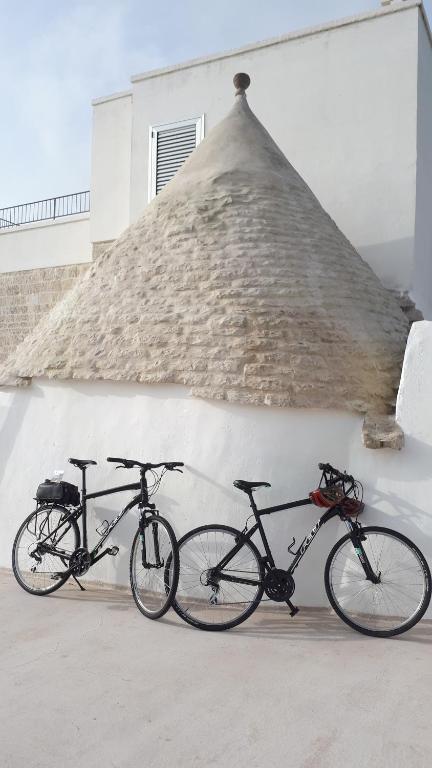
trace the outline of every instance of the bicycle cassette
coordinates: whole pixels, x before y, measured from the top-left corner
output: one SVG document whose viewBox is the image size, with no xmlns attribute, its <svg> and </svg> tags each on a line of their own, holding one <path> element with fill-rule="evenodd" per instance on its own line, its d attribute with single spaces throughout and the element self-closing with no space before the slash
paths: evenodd
<svg viewBox="0 0 432 768">
<path fill-rule="evenodd" d="M 73 552 L 70 558 L 69 565 L 72 573 L 76 576 L 81 576 L 85 574 L 89 569 L 92 563 L 91 555 L 85 548 L 81 547 Z"/>
<path fill-rule="evenodd" d="M 266 594 L 271 600 L 279 602 L 289 600 L 294 592 L 295 588 L 295 583 L 293 577 L 288 572 L 281 569 L 273 568 L 267 572 L 264 581 L 264 590 Z"/>
</svg>

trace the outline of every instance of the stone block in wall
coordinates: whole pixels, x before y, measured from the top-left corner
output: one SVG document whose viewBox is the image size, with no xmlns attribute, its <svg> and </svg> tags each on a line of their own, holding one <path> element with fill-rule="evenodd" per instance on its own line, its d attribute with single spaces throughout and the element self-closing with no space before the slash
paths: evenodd
<svg viewBox="0 0 432 768">
<path fill-rule="evenodd" d="M 0 363 L 5 360 L 25 337 L 37 324 L 46 312 L 53 308 L 59 300 L 74 284 L 79 277 L 87 270 L 89 265 L 85 263 L 13 272 L 0 273 Z"/>
<path fill-rule="evenodd" d="M 389 448 L 395 450 L 401 450 L 404 445 L 404 433 L 392 415 L 367 415 L 364 420 L 362 431 L 362 437 L 364 446 L 372 449 Z"/>
<path fill-rule="evenodd" d="M 97 241 L 92 244 L 92 257 L 93 261 L 112 245 L 115 240 L 108 240 L 106 241 Z"/>
</svg>

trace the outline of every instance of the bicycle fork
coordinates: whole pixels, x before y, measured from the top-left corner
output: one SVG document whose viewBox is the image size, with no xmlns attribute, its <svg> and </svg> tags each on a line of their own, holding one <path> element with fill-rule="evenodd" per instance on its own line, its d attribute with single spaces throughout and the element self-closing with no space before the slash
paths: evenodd
<svg viewBox="0 0 432 768">
<path fill-rule="evenodd" d="M 142 550 L 142 564 L 144 568 L 160 568 L 164 566 L 164 560 L 161 559 L 160 552 L 158 530 L 158 524 L 154 521 L 148 523 L 145 519 L 145 512 L 142 512 L 139 522 L 139 527 Z M 155 562 L 151 563 L 147 558 L 146 542 L 145 537 L 145 529 L 149 527 L 151 524 L 152 531 L 154 555 Z"/>
<path fill-rule="evenodd" d="M 361 525 L 357 521 L 346 519 L 344 521 L 350 535 L 351 540 L 353 544 L 354 550 L 362 566 L 367 580 L 371 581 L 374 585 L 380 583 L 381 579 L 381 572 L 375 574 L 364 548 L 363 543 L 366 539 L 361 529 Z"/>
</svg>

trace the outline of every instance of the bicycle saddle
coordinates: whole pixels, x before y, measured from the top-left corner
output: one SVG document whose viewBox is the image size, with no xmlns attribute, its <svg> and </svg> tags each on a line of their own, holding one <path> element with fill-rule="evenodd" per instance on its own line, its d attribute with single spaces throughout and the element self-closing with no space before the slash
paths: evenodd
<svg viewBox="0 0 432 768">
<path fill-rule="evenodd" d="M 252 482 L 241 480 L 235 480 L 233 483 L 234 486 L 247 493 L 256 488 L 264 486 L 267 487 L 271 487 L 271 484 L 267 482 Z"/>
<path fill-rule="evenodd" d="M 92 460 L 82 460 L 74 458 L 69 458 L 68 461 L 73 465 L 81 469 L 82 469 L 88 465 L 96 465 L 97 463 L 96 461 Z"/>
</svg>

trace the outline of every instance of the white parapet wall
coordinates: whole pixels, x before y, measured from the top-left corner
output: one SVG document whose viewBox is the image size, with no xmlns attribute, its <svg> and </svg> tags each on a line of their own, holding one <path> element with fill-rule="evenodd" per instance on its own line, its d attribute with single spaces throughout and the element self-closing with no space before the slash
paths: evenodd
<svg viewBox="0 0 432 768">
<path fill-rule="evenodd" d="M 0 230 L 0 273 L 4 273 L 81 263 L 91 262 L 90 221 L 89 213 L 31 224 L 27 224 L 14 228 Z"/>
<path fill-rule="evenodd" d="M 366 481 L 366 499 L 368 504 L 379 509 L 389 523 L 416 542 L 432 566 L 432 398 L 432 321 L 421 321 L 413 324 L 408 338 L 397 401 L 396 418 L 405 435 L 405 446 L 400 452 L 385 450 L 372 451 L 356 446 L 350 455 L 350 469 L 361 479 Z"/>
<path fill-rule="evenodd" d="M 430 446 L 432 457 L 432 321 L 422 321 L 414 323 L 411 329 L 406 349 L 397 402 L 396 418 L 398 422 L 404 431 L 408 446 L 417 447 L 421 450 L 426 446 Z M 430 476 L 432 479 L 432 463 L 429 458 L 430 470 Z"/>
<path fill-rule="evenodd" d="M 0 390 L 0 566 L 10 567 L 13 537 L 21 521 L 32 510 L 35 490 L 39 482 L 56 469 L 66 469 L 66 480 L 79 483 L 80 473 L 66 462 L 68 456 L 97 459 L 100 465 L 88 469 L 88 487 L 92 490 L 130 482 L 137 476 L 133 471 L 115 470 L 104 461 L 109 454 L 153 461 L 178 460 L 186 462 L 184 474 L 168 473 L 156 500 L 161 511 L 170 519 L 178 535 L 201 523 L 224 522 L 242 528 L 249 512 L 246 496 L 232 486 L 233 479 L 268 480 L 273 487 L 256 492 L 257 502 L 263 507 L 306 496 L 319 482 L 318 461 L 327 461 L 351 472 L 364 483 L 366 508 L 363 518 L 365 524 L 375 523 L 398 529 L 418 544 L 431 563 L 432 557 L 432 427 L 432 323 L 415 323 L 408 344 L 398 403 L 398 419 L 407 436 L 403 451 L 365 449 L 361 442 L 362 418 L 338 411 L 247 406 L 193 399 L 184 387 L 166 385 L 152 386 L 103 382 L 53 382 L 37 379 L 28 390 Z M 319 534 L 296 573 L 296 602 L 305 605 L 327 605 L 323 580 L 324 561 L 334 541 L 346 532 L 339 522 L 331 521 Z M 314 507 L 304 507 L 265 518 L 265 526 L 281 568 L 291 561 L 286 549 L 294 535 L 298 541 L 309 531 L 321 512 Z M 116 528 L 112 541 L 121 547 L 117 558 L 105 558 L 90 574 L 91 578 L 118 584 L 127 584 L 129 549 L 138 521 L 134 512 Z M 100 499 L 91 504 L 90 529 L 91 541 L 95 541 L 94 525 L 112 517 L 130 497 L 130 493 Z"/>
<path fill-rule="evenodd" d="M 418 42 L 419 49 L 418 58 L 417 153 L 416 209 L 415 265 L 411 295 L 422 311 L 426 319 L 432 319 L 432 230 L 430 212 L 432 189 L 432 103 L 431 95 L 432 89 L 432 49 L 430 33 L 420 17 L 419 21 Z"/>
</svg>

